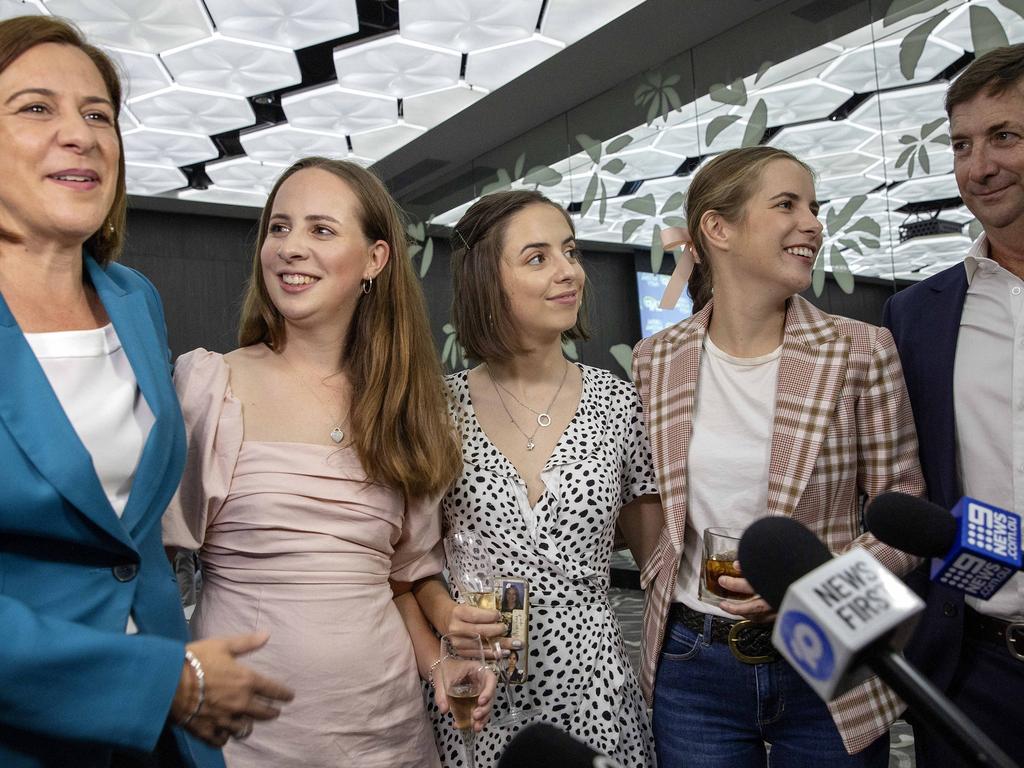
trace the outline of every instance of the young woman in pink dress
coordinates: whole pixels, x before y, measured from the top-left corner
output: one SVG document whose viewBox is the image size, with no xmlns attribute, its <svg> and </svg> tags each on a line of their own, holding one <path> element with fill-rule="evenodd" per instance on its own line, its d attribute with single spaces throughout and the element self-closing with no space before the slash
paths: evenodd
<svg viewBox="0 0 1024 768">
<path fill-rule="evenodd" d="M 251 279 L 242 314 L 239 349 L 223 356 L 199 348 L 177 360 L 175 380 L 189 433 L 189 455 L 181 488 L 164 521 L 165 544 L 199 550 L 205 583 L 191 626 L 195 636 L 266 629 L 271 640 L 248 659 L 255 669 L 275 672 L 295 688 L 295 702 L 277 722 L 226 748 L 228 766 L 350 766 L 390 768 L 439 765 L 417 677 L 427 678 L 438 653 L 438 642 L 408 589 L 408 583 L 442 570 L 438 500 L 462 466 L 444 401 L 440 368 L 429 331 L 424 300 L 406 253 L 404 230 L 393 200 L 374 175 L 351 163 L 312 157 L 294 164 L 278 180 L 263 211 Z M 493 681 L 475 711 L 480 724 L 488 713 Z"/>
</svg>

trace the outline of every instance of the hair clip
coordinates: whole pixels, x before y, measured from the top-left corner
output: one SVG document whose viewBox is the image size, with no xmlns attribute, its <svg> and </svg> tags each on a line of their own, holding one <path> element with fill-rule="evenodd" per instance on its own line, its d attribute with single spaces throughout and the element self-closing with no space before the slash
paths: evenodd
<svg viewBox="0 0 1024 768">
<path fill-rule="evenodd" d="M 463 248 L 468 251 L 471 249 L 465 237 L 457 228 L 453 228 L 453 234 L 461 240 Z"/>
</svg>

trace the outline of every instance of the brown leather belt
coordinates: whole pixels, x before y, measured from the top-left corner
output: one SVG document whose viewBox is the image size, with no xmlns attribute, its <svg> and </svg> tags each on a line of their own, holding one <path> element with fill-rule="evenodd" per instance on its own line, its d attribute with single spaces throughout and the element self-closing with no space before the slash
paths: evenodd
<svg viewBox="0 0 1024 768">
<path fill-rule="evenodd" d="M 778 660 L 780 656 L 771 644 L 771 638 L 773 627 L 772 623 L 756 623 L 746 620 L 732 620 L 712 615 L 711 620 L 711 638 L 703 638 L 712 642 L 726 643 L 735 657 L 743 663 L 752 664 L 770 663 Z M 681 603 L 674 603 L 670 605 L 669 618 L 696 633 L 703 634 L 706 614 L 696 611 Z"/>
<path fill-rule="evenodd" d="M 1019 660 L 1024 662 L 1024 622 L 1009 622 L 982 614 L 968 606 L 965 606 L 964 625 L 964 637 L 1005 646 L 1010 655 Z"/>
</svg>

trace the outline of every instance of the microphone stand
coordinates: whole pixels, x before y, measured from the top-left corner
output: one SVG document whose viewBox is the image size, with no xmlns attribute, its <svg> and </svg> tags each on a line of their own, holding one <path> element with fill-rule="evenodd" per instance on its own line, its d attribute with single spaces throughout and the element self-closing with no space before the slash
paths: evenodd
<svg viewBox="0 0 1024 768">
<path fill-rule="evenodd" d="M 922 719 L 940 727 L 955 748 L 974 765 L 998 768 L 1021 768 L 976 726 L 972 727 L 970 721 L 965 714 L 902 656 L 887 648 L 883 641 L 875 645 L 876 652 L 865 654 L 864 663 L 883 679 L 908 705 Z"/>
</svg>

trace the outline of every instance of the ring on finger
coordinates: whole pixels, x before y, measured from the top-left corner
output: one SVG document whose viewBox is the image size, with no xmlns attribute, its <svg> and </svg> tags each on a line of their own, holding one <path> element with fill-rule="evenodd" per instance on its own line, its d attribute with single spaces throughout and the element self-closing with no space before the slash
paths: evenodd
<svg viewBox="0 0 1024 768">
<path fill-rule="evenodd" d="M 235 740 L 241 741 L 249 737 L 253 730 L 254 723 L 252 718 L 246 717 L 241 719 L 241 725 L 234 731 L 232 735 Z"/>
</svg>

